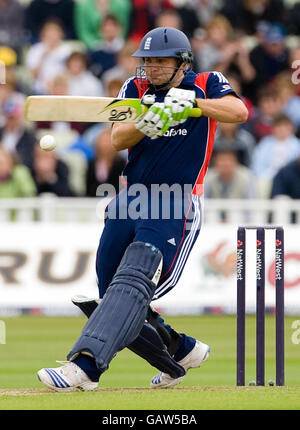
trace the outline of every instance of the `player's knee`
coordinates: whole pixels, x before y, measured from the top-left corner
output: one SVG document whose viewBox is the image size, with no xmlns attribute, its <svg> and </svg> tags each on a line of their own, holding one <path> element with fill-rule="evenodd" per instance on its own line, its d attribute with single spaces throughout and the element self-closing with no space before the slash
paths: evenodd
<svg viewBox="0 0 300 430">
<path fill-rule="evenodd" d="M 159 281 L 162 271 L 163 257 L 161 251 L 157 248 L 149 243 L 139 242 L 134 242 L 129 245 L 125 252 L 120 264 L 110 285 L 109 288 L 123 288 L 124 284 L 130 286 L 147 296 L 152 296 L 153 293 Z"/>
</svg>

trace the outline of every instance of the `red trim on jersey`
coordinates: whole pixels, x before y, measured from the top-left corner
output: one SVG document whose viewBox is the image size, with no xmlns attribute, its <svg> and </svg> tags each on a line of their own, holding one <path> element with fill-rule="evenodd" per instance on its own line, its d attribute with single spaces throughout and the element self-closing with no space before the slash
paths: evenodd
<svg viewBox="0 0 300 430">
<path fill-rule="evenodd" d="M 120 180 L 123 186 L 127 187 L 128 183 L 126 179 L 125 181 L 125 178 L 122 174 L 120 177 Z"/>
<path fill-rule="evenodd" d="M 204 178 L 208 168 L 213 149 L 215 134 L 217 125 L 217 121 L 210 118 L 208 118 L 209 122 L 208 123 L 208 133 L 206 147 L 206 151 L 204 161 L 201 168 L 194 186 L 192 193 L 200 197 L 203 193 L 203 184 Z M 204 92 L 207 98 L 207 90 L 206 92 L 207 81 L 210 75 L 210 71 L 206 73 L 202 73 L 198 74 L 195 80 L 195 85 L 201 88 Z"/>
<path fill-rule="evenodd" d="M 149 84 L 147 80 L 145 79 L 137 78 L 132 82 L 134 82 L 138 90 L 139 98 L 141 99 L 144 94 L 148 88 L 149 86 Z"/>
<path fill-rule="evenodd" d="M 206 88 L 207 84 L 207 81 L 209 77 L 210 73 L 211 72 L 207 72 L 205 73 L 201 73 L 197 75 L 194 83 L 204 91 L 206 98 L 207 96 Z"/>
<path fill-rule="evenodd" d="M 203 184 L 204 178 L 208 168 L 213 149 L 215 134 L 217 125 L 217 121 L 213 119 L 209 118 L 208 131 L 208 135 L 206 147 L 206 151 L 205 158 L 199 173 L 195 184 L 192 193 L 200 197 L 203 193 Z"/>
</svg>

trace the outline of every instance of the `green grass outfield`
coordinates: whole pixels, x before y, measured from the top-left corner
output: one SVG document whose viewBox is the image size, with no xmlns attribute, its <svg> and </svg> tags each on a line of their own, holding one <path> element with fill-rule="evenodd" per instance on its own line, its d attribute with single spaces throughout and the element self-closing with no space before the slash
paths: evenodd
<svg viewBox="0 0 300 430">
<path fill-rule="evenodd" d="M 2 318 L 6 325 L 6 344 L 0 344 L 0 410 L 62 410 L 69 409 L 92 410 L 214 410 L 220 409 L 241 410 L 251 409 L 258 410 L 265 409 L 300 410 L 300 374 L 299 370 L 300 344 L 292 344 L 292 322 L 299 318 L 287 317 L 285 329 L 286 359 L 286 387 L 235 387 L 236 331 L 236 321 L 234 316 L 205 315 L 190 317 L 170 317 L 165 319 L 178 331 L 184 331 L 209 344 L 211 348 L 210 359 L 199 369 L 194 369 L 190 371 L 181 385 L 173 389 L 165 390 L 153 390 L 149 388 L 149 381 L 157 372 L 144 361 L 127 350 L 122 351 L 111 363 L 109 370 L 102 376 L 98 390 L 94 392 L 56 393 L 47 389 L 37 380 L 36 371 L 43 367 L 56 367 L 56 360 L 64 360 L 66 354 L 74 342 L 85 322 L 84 317 L 54 317 L 26 316 L 15 318 Z M 274 316 L 268 316 L 266 322 L 266 381 L 275 379 L 275 323 Z M 247 316 L 247 381 L 255 380 L 255 317 Z"/>
</svg>

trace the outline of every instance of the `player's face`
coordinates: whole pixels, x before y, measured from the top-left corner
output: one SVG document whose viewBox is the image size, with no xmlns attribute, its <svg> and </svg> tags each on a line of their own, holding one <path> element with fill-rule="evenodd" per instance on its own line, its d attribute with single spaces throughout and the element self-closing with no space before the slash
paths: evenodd
<svg viewBox="0 0 300 430">
<path fill-rule="evenodd" d="M 173 74 L 175 69 L 177 68 L 177 60 L 174 58 L 167 58 L 163 57 L 157 58 L 152 57 L 148 57 L 144 59 L 144 69 L 146 73 L 148 80 L 154 85 L 161 85 L 169 81 Z"/>
</svg>

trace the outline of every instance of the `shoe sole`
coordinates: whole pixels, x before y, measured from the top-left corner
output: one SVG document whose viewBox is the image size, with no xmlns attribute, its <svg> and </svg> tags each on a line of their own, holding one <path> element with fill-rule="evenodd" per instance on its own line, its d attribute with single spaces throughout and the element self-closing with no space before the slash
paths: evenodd
<svg viewBox="0 0 300 430">
<path fill-rule="evenodd" d="M 162 385 L 158 384 L 151 384 L 150 388 L 153 389 L 166 389 L 179 384 L 182 382 L 185 376 L 182 376 L 182 377 L 175 379 L 166 384 Z"/>
</svg>

